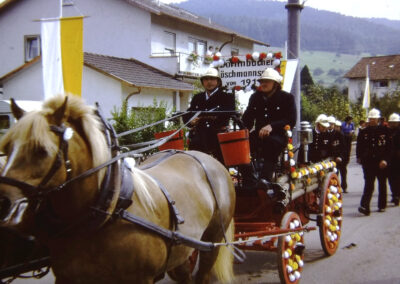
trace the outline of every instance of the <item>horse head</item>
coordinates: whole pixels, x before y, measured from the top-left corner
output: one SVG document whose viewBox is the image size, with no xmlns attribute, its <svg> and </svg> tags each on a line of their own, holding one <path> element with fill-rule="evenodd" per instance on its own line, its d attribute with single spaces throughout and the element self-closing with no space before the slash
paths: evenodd
<svg viewBox="0 0 400 284">
<path fill-rule="evenodd" d="M 108 160 L 110 156 L 107 146 L 107 142 L 102 131 L 103 126 L 91 107 L 84 105 L 81 99 L 75 96 L 57 96 L 45 102 L 41 110 L 25 113 L 12 101 L 11 108 L 14 115 L 18 120 L 4 136 L 0 142 L 0 150 L 6 154 L 7 160 L 0 178 L 0 226 L 11 228 L 24 232 L 31 233 L 38 220 L 38 213 L 50 210 L 57 218 L 65 223 L 70 222 L 86 208 L 90 207 L 102 178 L 104 170 L 64 186 L 70 179 Z"/>
</svg>

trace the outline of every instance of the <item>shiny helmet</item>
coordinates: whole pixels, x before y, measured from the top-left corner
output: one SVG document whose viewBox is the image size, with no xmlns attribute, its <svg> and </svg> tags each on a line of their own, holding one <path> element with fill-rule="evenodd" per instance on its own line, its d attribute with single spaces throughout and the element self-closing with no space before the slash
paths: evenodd
<svg viewBox="0 0 400 284">
<path fill-rule="evenodd" d="M 328 116 L 328 122 L 331 124 L 335 124 L 336 120 L 337 119 L 333 116 Z"/>
<path fill-rule="evenodd" d="M 377 109 L 374 108 L 370 110 L 368 114 L 368 119 L 378 119 L 382 116 L 380 116 L 380 111 Z"/>
<path fill-rule="evenodd" d="M 218 70 L 212 67 L 211 67 L 207 69 L 204 74 L 200 77 L 200 80 L 203 84 L 203 79 L 209 77 L 213 78 L 217 78 L 220 86 L 222 83 L 222 81 L 219 75 L 219 74 Z"/>
<path fill-rule="evenodd" d="M 258 81 L 263 80 L 271 80 L 276 82 L 279 84 L 282 82 L 283 78 L 277 71 L 271 68 L 267 68 L 262 74 Z"/>
<path fill-rule="evenodd" d="M 400 122 L 400 115 L 396 113 L 392 113 L 389 117 L 388 122 Z"/>
<path fill-rule="evenodd" d="M 329 125 L 328 117 L 324 114 L 320 114 L 317 118 L 315 122 L 317 124 L 319 124 L 324 127 L 327 128 L 331 125 Z"/>
</svg>

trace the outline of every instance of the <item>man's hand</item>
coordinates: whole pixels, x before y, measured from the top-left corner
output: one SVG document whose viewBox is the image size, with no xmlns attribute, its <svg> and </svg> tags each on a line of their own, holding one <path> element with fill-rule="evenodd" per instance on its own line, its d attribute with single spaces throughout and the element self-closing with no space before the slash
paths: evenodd
<svg viewBox="0 0 400 284">
<path fill-rule="evenodd" d="M 201 118 L 197 117 L 193 119 L 190 123 L 191 126 L 195 126 L 199 123 L 200 119 Z"/>
<path fill-rule="evenodd" d="M 387 166 L 387 162 L 385 160 L 381 160 L 383 161 L 380 161 L 379 166 L 380 169 L 385 169 Z"/>
<path fill-rule="evenodd" d="M 272 131 L 272 128 L 270 124 L 267 125 L 260 129 L 259 133 L 259 137 L 262 138 L 269 136 Z"/>
<path fill-rule="evenodd" d="M 340 157 L 336 157 L 335 161 L 337 162 L 335 163 L 341 163 L 342 162 L 342 158 Z"/>
</svg>

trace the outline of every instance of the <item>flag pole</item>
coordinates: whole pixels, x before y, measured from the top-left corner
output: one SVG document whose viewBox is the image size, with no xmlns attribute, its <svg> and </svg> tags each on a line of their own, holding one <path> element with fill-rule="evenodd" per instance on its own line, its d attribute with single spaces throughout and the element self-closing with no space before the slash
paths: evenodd
<svg viewBox="0 0 400 284">
<path fill-rule="evenodd" d="M 60 20 L 61 19 L 63 15 L 63 10 L 62 12 L 63 8 L 63 0 L 60 0 L 59 4 L 60 2 L 60 8 L 59 13 L 60 11 L 59 15 Z"/>
<path fill-rule="evenodd" d="M 368 112 L 370 105 L 370 93 L 369 86 L 365 87 L 368 88 L 368 105 L 366 109 L 366 119 L 368 116 Z M 366 78 L 368 78 L 368 80 L 366 80 L 366 84 L 369 84 L 369 66 L 367 63 L 366 68 Z"/>
</svg>

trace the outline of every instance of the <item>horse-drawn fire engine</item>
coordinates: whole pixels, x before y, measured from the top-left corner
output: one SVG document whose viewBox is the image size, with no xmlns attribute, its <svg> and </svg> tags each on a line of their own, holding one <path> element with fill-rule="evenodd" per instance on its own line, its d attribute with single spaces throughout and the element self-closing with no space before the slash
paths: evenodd
<svg viewBox="0 0 400 284">
<path fill-rule="evenodd" d="M 298 143 L 307 158 L 307 148 L 312 139 L 311 125 L 304 122 L 295 134 L 290 127 L 286 127 L 288 143 L 279 161 L 272 181 L 268 189 L 248 190 L 242 187 L 242 182 L 238 166 L 242 164 L 254 163 L 255 167 L 259 169 L 262 162 L 254 153 L 250 153 L 247 130 L 234 127 L 228 132 L 220 135 L 221 146 L 226 168 L 229 172 L 236 190 L 236 203 L 234 217 L 235 229 L 234 240 L 221 245 L 234 246 L 242 250 L 273 251 L 277 252 L 279 275 L 282 283 L 299 283 L 304 266 L 305 232 L 316 228 L 304 226 L 313 220 L 318 225 L 320 238 L 323 250 L 328 256 L 334 254 L 338 247 L 341 234 L 342 216 L 342 191 L 336 173 L 336 164 L 329 160 L 311 163 L 306 160 L 298 164 L 295 158 L 300 147 L 295 147 L 293 141 L 294 135 L 297 135 Z M 2 235 L 2 246 L 0 262 L 0 283 L 19 276 L 32 270 L 34 276 L 41 276 L 47 272 L 42 268 L 52 266 L 47 248 L 36 244 L 32 239 L 19 237 L 21 235 L 8 232 Z M 147 145 L 144 150 L 162 147 L 157 159 L 144 164 L 143 168 L 149 168 L 156 162 L 176 153 L 184 155 L 182 129 L 156 135 L 158 139 Z M 213 243 L 197 241 L 179 234 L 143 222 L 141 226 L 167 239 L 176 240 L 180 243 L 196 249 L 190 260 L 192 270 L 197 259 L 196 251 L 209 250 L 217 245 Z M 2 178 L 1 182 L 9 185 L 31 190 L 35 189 L 23 182 L 9 178 Z M 125 153 L 124 157 L 116 156 L 111 160 L 115 161 L 140 152 L 136 150 Z M 170 201 L 170 208 L 177 213 L 180 204 Z M 117 215 L 125 220 L 135 219 L 131 215 L 122 213 Z M 61 190 L 69 184 L 68 180 L 52 191 Z M 11 215 L 13 212 L 2 212 L 2 216 Z M 78 177 L 93 174 L 85 172 Z M 195 158 L 199 159 L 196 155 L 186 154 Z M 169 273 L 170 277 L 174 279 L 174 273 Z M 104 164 L 109 167 L 111 161 Z M 114 132 L 114 139 L 119 138 Z M 200 111 L 193 116 L 201 115 Z M 55 126 L 53 131 L 59 131 Z M 168 200 L 168 193 L 164 193 Z M 96 212 L 101 210 L 96 207 Z"/>
</svg>

